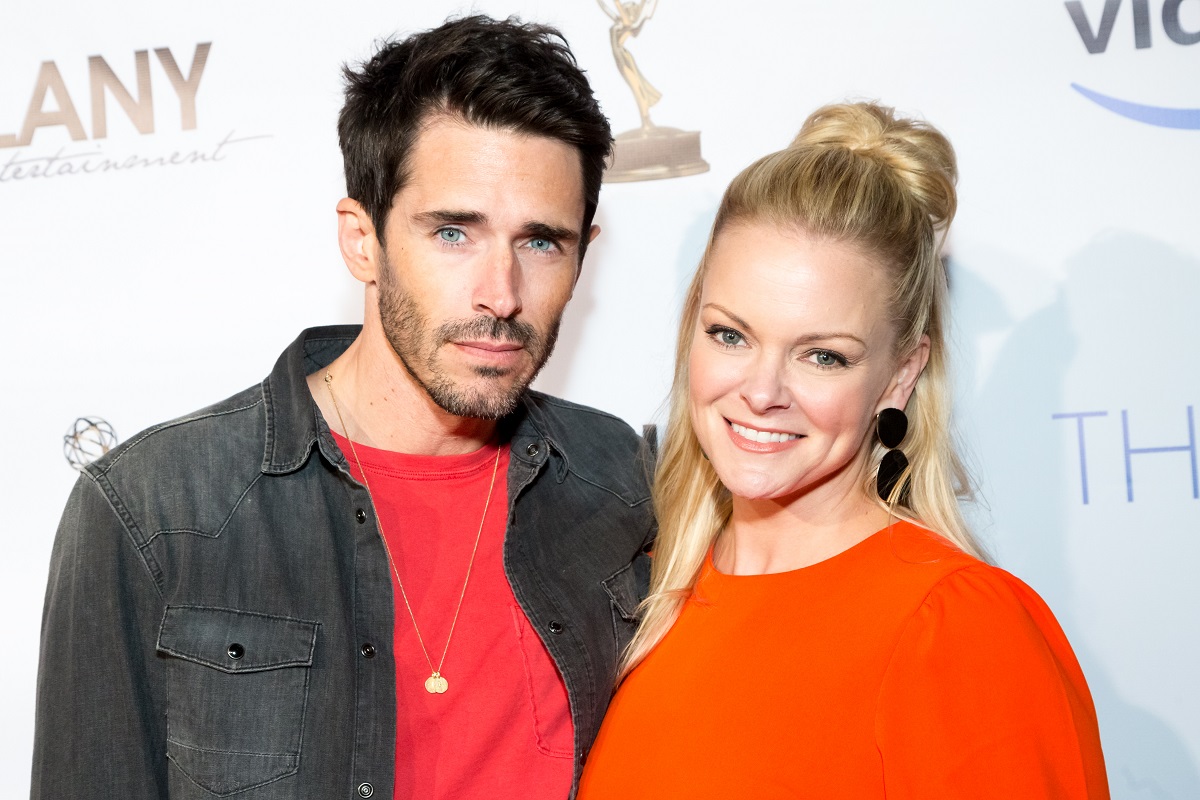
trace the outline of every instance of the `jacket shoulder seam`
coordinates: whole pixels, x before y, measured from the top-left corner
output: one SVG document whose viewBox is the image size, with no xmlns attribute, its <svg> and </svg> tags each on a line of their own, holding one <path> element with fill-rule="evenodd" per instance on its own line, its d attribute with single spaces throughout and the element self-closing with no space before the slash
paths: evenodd
<svg viewBox="0 0 1200 800">
<path fill-rule="evenodd" d="M 127 541 L 137 555 L 139 561 L 148 574 L 157 594 L 162 598 L 163 594 L 160 584 L 161 570 L 146 547 L 149 543 L 139 544 L 140 530 L 112 486 L 107 481 L 84 472 L 83 474 L 101 494 L 112 513 L 121 526 Z"/>
<path fill-rule="evenodd" d="M 95 471 L 99 474 L 105 474 L 112 470 L 122 457 L 143 441 L 156 434 L 169 429 L 202 420 L 246 411 L 264 403 L 261 396 L 253 402 L 242 406 L 183 417 L 160 424 L 147 429 L 124 445 L 116 456 L 102 467 Z"/>
<path fill-rule="evenodd" d="M 180 533 L 190 533 L 214 538 L 219 537 L 228 525 L 244 500 L 263 475 L 260 470 L 253 478 L 231 507 L 228 513 L 219 526 L 211 533 L 199 529 L 181 528 L 174 528 L 155 530 L 145 541 L 141 547 L 148 547 L 153 540 L 162 535 Z"/>
</svg>

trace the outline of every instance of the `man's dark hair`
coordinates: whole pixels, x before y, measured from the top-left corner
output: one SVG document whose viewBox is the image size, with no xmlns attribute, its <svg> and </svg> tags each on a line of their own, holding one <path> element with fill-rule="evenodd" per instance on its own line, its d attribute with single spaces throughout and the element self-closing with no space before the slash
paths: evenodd
<svg viewBox="0 0 1200 800">
<path fill-rule="evenodd" d="M 582 259 L 597 204 L 605 161 L 612 147 L 611 129 L 561 32 L 551 27 L 510 19 L 501 21 L 478 15 L 445 22 L 442 26 L 395 41 L 389 41 L 357 70 L 345 66 L 346 93 L 338 124 L 348 195 L 360 203 L 371 217 L 381 242 L 385 221 L 397 194 L 408 181 L 409 155 L 429 114 L 450 113 L 476 125 L 505 129 L 559 140 L 578 149 L 581 159 L 585 206 L 579 252 Z"/>
</svg>

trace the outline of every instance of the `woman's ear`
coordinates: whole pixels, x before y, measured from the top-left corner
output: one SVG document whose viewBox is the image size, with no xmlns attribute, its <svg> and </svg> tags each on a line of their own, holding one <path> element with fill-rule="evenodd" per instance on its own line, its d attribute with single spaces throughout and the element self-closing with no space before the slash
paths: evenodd
<svg viewBox="0 0 1200 800">
<path fill-rule="evenodd" d="M 881 400 L 877 411 L 887 408 L 904 409 L 915 387 L 916 382 L 928 362 L 931 344 L 928 335 L 923 335 L 917 345 L 898 365 L 887 390 Z"/>
<path fill-rule="evenodd" d="M 352 275 L 358 280 L 367 284 L 374 283 L 377 278 L 378 258 L 378 241 L 372 219 L 358 201 L 344 197 L 337 205 L 339 246 L 345 262 Z"/>
</svg>

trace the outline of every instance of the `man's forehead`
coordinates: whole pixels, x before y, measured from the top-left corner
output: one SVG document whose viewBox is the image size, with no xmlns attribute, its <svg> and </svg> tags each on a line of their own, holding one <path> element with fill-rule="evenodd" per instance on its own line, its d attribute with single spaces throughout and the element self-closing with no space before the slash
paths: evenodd
<svg viewBox="0 0 1200 800">
<path fill-rule="evenodd" d="M 513 214 L 530 216 L 551 225 L 578 226 L 584 213 L 582 160 L 577 148 L 554 138 L 503 128 L 477 125 L 454 115 L 433 115 L 422 127 L 409 155 L 404 183 L 396 199 L 408 216 L 438 212 L 465 214 L 475 213 L 494 219 Z"/>
<path fill-rule="evenodd" d="M 565 159 L 578 166 L 582 180 L 582 154 L 577 147 L 555 137 L 510 126 L 488 125 L 471 121 L 458 114 L 441 112 L 428 115 L 423 119 L 410 146 L 409 158 L 436 151 L 439 155 L 451 154 L 469 158 L 485 152 L 506 151 L 527 147 L 545 152 L 547 161 L 553 157 Z"/>
</svg>

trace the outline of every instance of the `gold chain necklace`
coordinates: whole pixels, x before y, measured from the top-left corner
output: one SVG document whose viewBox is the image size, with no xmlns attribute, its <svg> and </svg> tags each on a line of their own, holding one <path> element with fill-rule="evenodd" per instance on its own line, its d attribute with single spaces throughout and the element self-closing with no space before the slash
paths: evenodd
<svg viewBox="0 0 1200 800">
<path fill-rule="evenodd" d="M 441 672 L 464 598 L 495 485 L 501 449 L 498 447 L 484 508 L 463 585 L 443 652 L 435 668 L 424 642 L 393 557 L 383 531 L 382 521 L 376 508 L 376 516 L 388 561 L 411 619 L 420 646 L 432 673 L 424 682 L 425 690 L 432 694 L 444 694 L 448 688 L 448 682 Z M 332 388 L 333 376 L 327 371 L 324 379 L 340 425 L 345 434 L 369 497 L 375 507 L 373 494 L 352 439 L 346 426 Z"/>
</svg>

